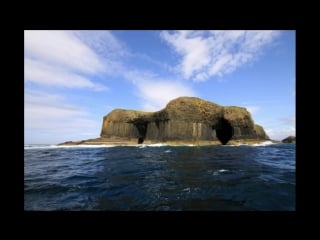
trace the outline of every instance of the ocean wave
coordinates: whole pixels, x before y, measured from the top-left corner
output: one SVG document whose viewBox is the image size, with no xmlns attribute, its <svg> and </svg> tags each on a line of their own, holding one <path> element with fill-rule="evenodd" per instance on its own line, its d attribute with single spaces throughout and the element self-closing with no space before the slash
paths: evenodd
<svg viewBox="0 0 320 240">
<path fill-rule="evenodd" d="M 241 143 L 242 144 L 230 145 L 218 145 L 216 146 L 227 147 L 236 147 L 245 146 L 249 146 L 249 144 Z"/>
<path fill-rule="evenodd" d="M 26 144 L 24 145 L 24 149 L 37 149 L 66 148 L 109 148 L 122 146 L 127 147 L 136 147 L 140 148 L 153 147 L 157 147 L 170 146 L 170 144 L 159 143 L 155 143 L 153 144 L 137 144 L 129 145 L 125 144 L 121 145 L 109 145 L 105 144 L 89 145 L 57 145 L 51 144 L 53 145 L 47 144 Z M 250 146 L 266 146 L 274 144 L 276 144 L 271 141 L 265 141 L 260 143 L 252 144 L 248 144 L 228 145 L 221 145 L 221 146 L 225 147 L 229 147 Z M 187 145 L 182 145 L 180 146 L 189 147 L 199 147 L 199 146 L 191 144 L 185 144 Z"/>
<path fill-rule="evenodd" d="M 132 145 L 137 147 L 139 148 L 152 147 L 156 147 L 169 146 L 166 144 L 160 143 L 156 143 L 154 144 L 146 144 Z"/>
<path fill-rule="evenodd" d="M 217 169 L 219 170 L 213 170 L 215 171 L 211 170 L 210 170 L 207 172 L 211 175 L 216 176 L 221 174 L 222 173 L 228 172 L 231 170 L 223 169 Z"/>
<path fill-rule="evenodd" d="M 148 146 L 143 144 L 141 145 L 133 145 L 139 148 L 146 148 Z"/>
<path fill-rule="evenodd" d="M 276 144 L 271 141 L 265 141 L 257 144 L 253 144 L 250 146 L 266 146 L 274 144 Z"/>
<path fill-rule="evenodd" d="M 247 143 L 242 143 L 231 145 L 221 145 L 219 146 L 226 147 L 233 147 L 248 146 L 266 146 L 274 144 L 277 144 L 271 141 L 262 141 L 264 142 L 254 143 L 255 144 Z"/>
<path fill-rule="evenodd" d="M 162 148 L 146 146 L 143 150 L 136 147 L 89 148 L 85 145 L 67 149 L 54 145 L 39 145 L 25 144 L 25 147 L 40 147 L 44 149 L 32 150 L 25 150 L 24 161 L 24 210 L 30 211 L 61 210 L 76 211 L 80 210 L 99 211 L 150 211 L 164 209 L 171 211 L 187 210 L 228 211 L 250 210 L 272 211 L 295 210 L 295 184 L 296 180 L 295 167 L 295 144 L 276 144 L 265 147 L 244 146 L 239 148 L 218 146 L 190 147 L 167 146 Z M 47 149 L 57 147 L 61 149 Z M 99 144 L 97 147 L 106 147 Z"/>
<path fill-rule="evenodd" d="M 149 144 L 146 146 L 152 147 L 156 147 L 167 146 L 167 144 L 159 143 L 155 143 L 157 144 Z"/>
<path fill-rule="evenodd" d="M 118 145 L 72 145 L 68 146 L 64 145 L 60 146 L 61 145 L 26 145 L 25 144 L 24 149 L 44 149 L 61 148 L 106 148 L 115 147 Z"/>
</svg>

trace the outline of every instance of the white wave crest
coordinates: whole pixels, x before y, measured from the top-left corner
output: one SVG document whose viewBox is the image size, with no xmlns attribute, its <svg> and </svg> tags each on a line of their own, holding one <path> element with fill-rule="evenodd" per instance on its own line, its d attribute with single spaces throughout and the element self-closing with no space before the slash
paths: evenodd
<svg viewBox="0 0 320 240">
<path fill-rule="evenodd" d="M 157 147 L 168 146 L 166 144 L 160 143 L 157 143 L 153 144 L 145 144 L 133 145 L 139 148 L 152 147 Z"/>
<path fill-rule="evenodd" d="M 231 170 L 224 169 L 220 169 L 218 170 L 209 170 L 208 172 L 210 175 L 217 176 L 223 173 L 228 172 Z"/>
<path fill-rule="evenodd" d="M 141 148 L 146 148 L 148 146 L 144 144 L 140 145 L 135 145 L 136 147 Z"/>
<path fill-rule="evenodd" d="M 146 146 L 152 147 L 156 147 L 167 146 L 166 144 L 161 143 L 158 143 L 154 144 L 150 144 Z"/>
<path fill-rule="evenodd" d="M 252 144 L 252 146 L 265 146 L 274 144 L 276 144 L 271 141 L 266 141 L 256 144 Z"/>
<path fill-rule="evenodd" d="M 69 145 L 71 146 L 63 145 L 30 145 L 26 145 L 25 144 L 24 149 L 45 149 L 62 148 L 105 148 L 116 147 L 116 145 Z"/>
</svg>

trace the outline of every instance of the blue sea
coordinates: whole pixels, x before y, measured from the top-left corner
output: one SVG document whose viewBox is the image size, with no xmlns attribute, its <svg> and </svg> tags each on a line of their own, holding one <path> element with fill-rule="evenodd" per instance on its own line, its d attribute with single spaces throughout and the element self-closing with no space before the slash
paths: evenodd
<svg viewBox="0 0 320 240">
<path fill-rule="evenodd" d="M 273 144 L 266 142 L 261 144 L 233 146 L 168 146 L 159 144 L 130 146 L 71 146 L 65 147 L 50 145 L 24 145 L 24 209 L 34 211 L 65 211 L 204 211 L 294 211 L 296 206 L 296 179 L 295 174 L 296 144 Z"/>
</svg>

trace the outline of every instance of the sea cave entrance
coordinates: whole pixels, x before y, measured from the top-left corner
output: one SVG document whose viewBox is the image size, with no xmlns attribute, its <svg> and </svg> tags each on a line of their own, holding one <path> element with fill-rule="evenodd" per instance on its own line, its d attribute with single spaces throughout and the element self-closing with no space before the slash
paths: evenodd
<svg viewBox="0 0 320 240">
<path fill-rule="evenodd" d="M 138 144 L 142 144 L 143 143 L 146 136 L 147 128 L 147 123 L 145 122 L 138 122 L 140 123 L 136 123 L 135 126 L 136 126 L 139 133 L 138 140 Z"/>
<path fill-rule="evenodd" d="M 222 118 L 221 118 L 217 125 L 214 127 L 213 126 L 213 130 L 215 128 L 216 130 L 216 136 L 223 145 L 225 145 L 232 137 L 234 133 L 233 127 L 231 125 L 226 119 Z"/>
</svg>

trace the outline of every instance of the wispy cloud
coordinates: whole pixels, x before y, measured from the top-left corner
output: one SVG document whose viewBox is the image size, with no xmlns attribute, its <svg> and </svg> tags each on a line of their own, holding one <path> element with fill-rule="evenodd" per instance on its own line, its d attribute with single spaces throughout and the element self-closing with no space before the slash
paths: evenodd
<svg viewBox="0 0 320 240">
<path fill-rule="evenodd" d="M 184 78 L 193 80 L 194 81 L 205 81 L 212 77 L 224 75 L 232 72 L 243 65 L 253 61 L 262 53 L 263 49 L 275 39 L 279 35 L 279 31 L 235 31 L 175 31 L 171 32 L 165 31 L 161 32 L 161 37 L 181 56 L 181 60 L 176 70 L 182 74 Z"/>
<path fill-rule="evenodd" d="M 114 36 L 110 31 L 90 30 L 83 30 L 79 31 L 74 31 L 75 36 L 76 36 L 92 50 L 100 56 L 105 58 L 112 59 L 119 59 L 130 55 L 130 51 L 124 42 L 121 41 Z"/>
<path fill-rule="evenodd" d="M 66 117 L 72 117 L 83 116 L 87 114 L 75 106 L 71 105 L 65 103 L 65 99 L 61 95 L 55 94 L 50 94 L 45 92 L 35 91 L 25 91 L 25 120 L 28 126 L 35 127 L 39 127 L 39 119 L 44 120 L 42 121 L 54 120 Z"/>
<path fill-rule="evenodd" d="M 44 92 L 29 90 L 25 92 L 25 107 L 24 105 L 25 117 L 24 122 L 26 131 L 32 131 L 34 135 L 36 132 L 39 136 L 44 133 L 48 133 L 53 134 L 57 138 L 66 136 L 66 134 L 77 136 L 88 135 L 96 137 L 99 133 L 97 129 L 100 129 L 101 122 L 90 119 L 90 114 L 85 110 L 73 105 L 66 103 L 65 98 L 57 94 L 51 94 Z M 26 136 L 27 139 L 30 136 Z"/>
<path fill-rule="evenodd" d="M 173 99 L 182 96 L 196 96 L 193 90 L 185 85 L 179 82 L 165 81 L 148 81 L 138 84 L 139 96 L 140 94 L 143 101 L 143 107 L 145 110 L 154 111 L 159 110 L 165 107 L 168 102 Z"/>
<path fill-rule="evenodd" d="M 42 85 L 52 86 L 56 86 L 72 88 L 90 88 L 94 90 L 106 90 L 107 87 L 93 82 L 86 77 L 80 74 L 75 73 L 63 67 L 52 65 L 50 65 L 40 61 L 28 59 L 25 59 L 25 69 L 24 73 L 25 80 Z"/>
<path fill-rule="evenodd" d="M 105 90 L 105 87 L 92 81 L 88 76 L 92 76 L 100 74 L 105 71 L 105 67 L 104 60 L 85 44 L 71 31 L 25 31 L 25 81 L 30 81 L 39 84 L 58 86 L 82 88 L 90 88 L 94 90 Z"/>
<path fill-rule="evenodd" d="M 141 103 L 143 109 L 147 111 L 154 111 L 159 110 L 165 107 L 168 102 L 173 99 L 182 96 L 196 96 L 196 93 L 189 86 L 178 81 L 161 79 L 158 75 L 152 72 L 148 71 L 128 71 L 124 73 L 124 76 L 134 84 L 137 90 L 136 94 L 140 99 Z"/>
<path fill-rule="evenodd" d="M 291 116 L 282 118 L 279 119 L 282 124 L 289 125 L 295 125 L 295 121 L 296 122 L 295 116 Z"/>
<path fill-rule="evenodd" d="M 287 137 L 290 136 L 296 136 L 296 132 L 295 127 L 285 127 L 280 129 L 278 128 L 265 128 L 265 130 L 267 134 L 271 139 L 276 140 L 282 140 Z"/>
<path fill-rule="evenodd" d="M 175 68 L 167 63 L 166 62 L 157 60 L 151 57 L 146 54 L 136 52 L 132 52 L 129 54 L 127 54 L 131 57 L 136 59 L 140 59 L 144 61 L 152 64 L 156 66 L 160 69 L 164 69 L 166 71 L 170 72 L 174 72 L 175 70 Z"/>
<path fill-rule="evenodd" d="M 103 63 L 102 62 L 98 55 L 94 52 L 77 38 L 72 31 L 48 31 L 40 30 L 38 31 L 25 31 L 25 54 L 31 58 L 36 59 L 40 59 L 47 62 L 65 67 L 79 71 L 87 73 L 95 73 L 104 69 Z"/>
<path fill-rule="evenodd" d="M 94 121 L 92 113 L 83 107 L 68 103 L 73 100 L 73 94 L 67 95 L 70 91 L 61 90 L 61 87 L 73 90 L 84 89 L 99 91 L 108 89 L 104 84 L 103 80 L 106 74 L 109 74 L 118 67 L 118 63 L 114 58 L 110 49 L 117 49 L 117 43 L 109 32 L 95 32 L 90 40 L 89 33 L 86 37 L 84 32 L 80 35 L 78 31 L 25 31 L 24 44 L 25 56 L 24 56 L 25 89 L 25 141 L 36 143 L 54 143 L 74 139 L 83 139 L 91 137 L 98 137 L 101 125 L 100 119 Z M 106 55 L 106 50 L 103 52 L 109 45 L 110 54 Z M 50 93 L 46 92 L 50 86 Z M 102 39 L 105 40 L 102 47 Z"/>
<path fill-rule="evenodd" d="M 296 127 L 295 122 L 296 124 L 295 116 L 293 115 L 288 115 L 290 116 L 286 116 L 275 119 L 270 119 L 269 121 L 265 121 L 261 122 L 261 124 L 270 138 L 276 140 L 281 140 L 291 135 L 291 136 L 295 136 L 296 134 Z"/>
<path fill-rule="evenodd" d="M 260 107 L 258 106 L 245 106 L 246 109 L 253 115 L 257 113 L 260 109 Z"/>
</svg>

